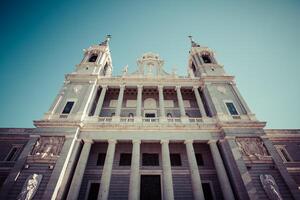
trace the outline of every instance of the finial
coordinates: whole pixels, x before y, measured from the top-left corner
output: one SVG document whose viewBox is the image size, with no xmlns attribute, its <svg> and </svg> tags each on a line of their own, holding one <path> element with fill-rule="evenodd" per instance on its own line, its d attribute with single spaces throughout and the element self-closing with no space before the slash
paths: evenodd
<svg viewBox="0 0 300 200">
<path fill-rule="evenodd" d="M 101 43 L 98 45 L 102 46 L 100 45 L 104 46 L 107 46 L 109 41 L 110 41 L 111 37 L 111 35 L 109 34 L 107 36 L 106 34 L 105 40 Z"/>
<path fill-rule="evenodd" d="M 190 39 L 192 48 L 193 47 L 200 47 L 200 45 L 195 42 L 194 41 L 191 35 L 187 37 L 191 38 Z"/>
</svg>

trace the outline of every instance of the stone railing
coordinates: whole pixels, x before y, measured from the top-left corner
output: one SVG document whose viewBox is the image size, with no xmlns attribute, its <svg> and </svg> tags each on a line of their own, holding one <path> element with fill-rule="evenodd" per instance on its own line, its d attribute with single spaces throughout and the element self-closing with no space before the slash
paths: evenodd
<svg viewBox="0 0 300 200">
<path fill-rule="evenodd" d="M 111 123 L 112 121 L 112 117 L 98 117 L 98 121 L 102 123 Z"/>
<path fill-rule="evenodd" d="M 134 118 L 132 117 L 121 117 L 120 120 L 121 123 L 133 123 L 134 122 Z"/>
<path fill-rule="evenodd" d="M 153 123 L 157 122 L 155 123 L 159 122 L 159 118 L 142 118 L 142 122 L 145 123 L 143 122 L 147 123 L 150 122 L 148 123 Z"/>
<path fill-rule="evenodd" d="M 189 122 L 192 123 L 198 123 L 203 122 L 202 118 L 189 118 Z"/>
<path fill-rule="evenodd" d="M 179 118 L 167 118 L 167 122 L 172 123 L 181 123 L 181 119 Z"/>
</svg>

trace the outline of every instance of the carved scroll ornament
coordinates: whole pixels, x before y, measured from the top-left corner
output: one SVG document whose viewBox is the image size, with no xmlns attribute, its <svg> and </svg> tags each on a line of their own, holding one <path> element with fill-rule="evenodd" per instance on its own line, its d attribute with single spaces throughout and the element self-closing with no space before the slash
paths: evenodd
<svg viewBox="0 0 300 200">
<path fill-rule="evenodd" d="M 260 180 L 265 191 L 267 195 L 270 200 L 283 200 L 283 199 L 280 193 L 279 188 L 276 183 L 274 179 L 271 175 L 266 174 L 262 174 L 261 176 L 260 174 Z"/>
<path fill-rule="evenodd" d="M 26 180 L 21 192 L 18 196 L 17 200 L 29 200 L 33 199 L 33 198 L 36 193 L 42 179 L 43 175 L 41 174 L 31 174 Z"/>
<path fill-rule="evenodd" d="M 264 158 L 269 156 L 267 151 L 261 139 L 256 137 L 240 137 L 235 139 L 238 145 L 239 149 L 243 155 L 244 156 L 248 156 L 254 158 L 252 157 L 259 159 L 259 160 L 264 159 Z"/>
</svg>

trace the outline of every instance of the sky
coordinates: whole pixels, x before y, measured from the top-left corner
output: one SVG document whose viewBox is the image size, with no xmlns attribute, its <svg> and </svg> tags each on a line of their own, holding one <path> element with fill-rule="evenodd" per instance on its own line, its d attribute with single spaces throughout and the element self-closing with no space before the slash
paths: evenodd
<svg viewBox="0 0 300 200">
<path fill-rule="evenodd" d="M 117 75 L 121 74 L 122 68 L 128 64 L 130 71 L 134 71 L 136 67 L 136 61 L 143 53 L 151 51 L 159 54 L 165 62 L 165 70 L 170 71 L 175 67 L 179 75 L 186 75 L 187 71 L 188 53 L 190 46 L 188 35 L 192 35 L 195 41 L 204 46 L 208 46 L 216 52 L 216 60 L 223 65 L 227 73 L 236 77 L 237 87 L 252 111 L 260 121 L 267 121 L 267 128 L 300 128 L 300 88 L 300 58 L 300 1 L 294 0 L 254 0 L 250 1 L 216 0 L 183 0 L 179 1 L 155 0 L 116 0 L 112 1 L 98 0 L 72 1 L 68 0 L 20 1 L 1 1 L 0 12 L 1 34 L 0 41 L 0 89 L 1 93 L 0 104 L 0 127 L 33 127 L 33 120 L 42 119 L 43 115 L 49 108 L 63 83 L 65 74 L 71 73 L 80 62 L 83 56 L 83 49 L 103 41 L 106 34 L 112 34 L 110 45 L 114 69 L 113 74 Z"/>
</svg>

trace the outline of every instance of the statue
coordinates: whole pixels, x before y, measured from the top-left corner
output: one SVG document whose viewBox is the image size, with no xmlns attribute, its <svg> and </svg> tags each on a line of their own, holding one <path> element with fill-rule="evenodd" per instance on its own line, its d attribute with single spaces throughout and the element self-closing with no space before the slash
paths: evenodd
<svg viewBox="0 0 300 200">
<path fill-rule="evenodd" d="M 283 200 L 283 199 L 280 194 L 279 189 L 274 179 L 271 175 L 266 174 L 262 174 L 261 176 L 260 174 L 260 180 L 265 191 L 270 200 Z"/>
<path fill-rule="evenodd" d="M 38 188 L 42 179 L 43 175 L 41 174 L 31 174 L 26 180 L 22 189 L 21 193 L 18 195 L 17 200 L 29 200 L 33 199 L 34 195 L 35 195 Z"/>
<path fill-rule="evenodd" d="M 123 69 L 123 76 L 126 76 L 128 72 L 128 65 L 126 65 Z"/>
<path fill-rule="evenodd" d="M 64 137 L 52 137 L 42 136 L 36 143 L 36 144 L 32 152 L 32 155 L 40 157 L 42 159 L 50 158 L 54 156 L 58 156 L 61 150 L 62 146 L 64 142 Z"/>
<path fill-rule="evenodd" d="M 248 156 L 251 158 L 256 158 L 260 160 L 269 155 L 265 147 L 264 146 L 263 142 L 260 138 L 254 137 L 240 137 L 235 139 L 238 145 L 239 149 L 244 156 Z"/>
<path fill-rule="evenodd" d="M 188 68 L 188 73 L 190 78 L 195 78 L 194 73 L 192 69 L 193 68 Z"/>
</svg>

